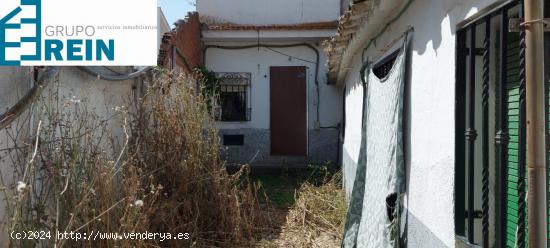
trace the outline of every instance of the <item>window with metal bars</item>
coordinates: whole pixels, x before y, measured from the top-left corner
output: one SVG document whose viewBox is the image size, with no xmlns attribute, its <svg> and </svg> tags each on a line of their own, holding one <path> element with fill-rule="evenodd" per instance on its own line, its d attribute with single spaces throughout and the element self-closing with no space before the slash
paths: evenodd
<svg viewBox="0 0 550 248">
<path fill-rule="evenodd" d="M 220 94 L 218 106 L 215 113 L 217 120 L 230 122 L 235 121 L 250 121 L 250 83 L 251 73 L 229 73 L 225 72 L 223 73 L 216 73 L 216 77 L 219 79 L 220 85 Z"/>
<path fill-rule="evenodd" d="M 455 227 L 457 235 L 466 243 L 490 247 L 490 237 L 494 237 L 494 247 L 526 247 L 526 182 L 525 173 L 526 169 L 525 154 L 525 76 L 520 68 L 525 64 L 522 42 L 523 33 L 512 32 L 509 28 L 510 18 L 521 17 L 521 9 L 516 2 L 510 2 L 458 29 L 457 34 L 456 103 L 455 190 Z M 489 177 L 496 180 L 495 197 L 490 198 Z M 491 97 L 496 104 L 494 109 L 489 109 Z M 489 225 L 490 221 L 495 223 L 494 234 Z M 495 85 L 493 92 L 490 83 Z M 489 153 L 491 147 L 495 152 Z M 494 114 L 488 114 L 494 110 Z"/>
<path fill-rule="evenodd" d="M 455 161 L 456 165 L 455 178 L 455 228 L 458 236 L 463 237 L 463 241 L 469 244 L 480 245 L 484 242 L 488 242 L 488 236 L 483 233 L 488 232 L 489 224 L 489 204 L 488 199 L 489 191 L 488 184 L 489 174 L 494 175 L 493 171 L 489 172 L 489 126 L 494 124 L 494 118 L 490 118 L 488 105 L 490 92 L 489 87 L 489 58 L 490 44 L 485 38 L 490 38 L 490 21 L 486 25 L 472 24 L 457 32 L 457 54 L 456 109 L 457 113 L 456 120 L 456 156 Z"/>
</svg>

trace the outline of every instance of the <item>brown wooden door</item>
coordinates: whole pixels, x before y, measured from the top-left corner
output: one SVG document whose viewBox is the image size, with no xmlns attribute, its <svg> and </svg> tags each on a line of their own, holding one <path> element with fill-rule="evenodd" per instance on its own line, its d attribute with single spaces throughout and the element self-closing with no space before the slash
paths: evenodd
<svg viewBox="0 0 550 248">
<path fill-rule="evenodd" d="M 306 67 L 270 67 L 270 117 L 271 139 L 271 155 L 307 156 L 307 126 L 306 113 L 307 109 L 306 104 Z"/>
</svg>

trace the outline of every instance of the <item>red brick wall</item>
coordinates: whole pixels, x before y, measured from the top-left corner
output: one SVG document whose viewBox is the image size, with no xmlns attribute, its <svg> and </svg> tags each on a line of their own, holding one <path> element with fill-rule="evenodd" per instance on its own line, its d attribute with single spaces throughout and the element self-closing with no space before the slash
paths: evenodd
<svg viewBox="0 0 550 248">
<path fill-rule="evenodd" d="M 176 47 L 179 52 L 185 59 L 183 59 L 177 54 L 175 59 L 178 69 L 189 72 L 189 68 L 192 70 L 202 64 L 202 47 L 199 14 L 196 12 L 190 12 L 185 19 L 178 22 L 175 29 L 171 32 L 166 34 L 163 39 L 159 56 L 159 65 L 167 68 L 171 68 L 172 62 L 172 47 Z"/>
</svg>

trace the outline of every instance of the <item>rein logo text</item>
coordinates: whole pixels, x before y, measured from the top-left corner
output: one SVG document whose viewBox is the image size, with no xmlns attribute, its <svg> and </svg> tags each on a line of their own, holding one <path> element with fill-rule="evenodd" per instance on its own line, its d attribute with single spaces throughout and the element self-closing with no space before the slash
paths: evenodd
<svg viewBox="0 0 550 248">
<path fill-rule="evenodd" d="M 95 28 L 92 26 L 74 26 L 70 27 L 66 26 L 46 26 L 45 31 L 45 36 L 68 37 L 78 37 L 83 35 L 89 37 L 89 39 L 68 39 L 64 42 L 58 39 L 45 39 L 45 59 L 48 61 L 54 60 L 61 61 L 65 60 L 72 61 L 102 61 L 104 56 L 110 61 L 114 60 L 114 40 L 110 39 L 107 43 L 103 40 L 97 39 L 91 39 L 95 34 Z"/>
</svg>

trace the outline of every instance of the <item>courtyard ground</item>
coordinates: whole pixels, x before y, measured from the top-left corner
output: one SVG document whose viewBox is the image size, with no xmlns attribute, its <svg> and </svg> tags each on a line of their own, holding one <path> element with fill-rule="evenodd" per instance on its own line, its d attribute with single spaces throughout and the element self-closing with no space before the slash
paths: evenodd
<svg viewBox="0 0 550 248">
<path fill-rule="evenodd" d="M 341 172 L 329 172 L 326 167 L 320 166 L 301 170 L 281 169 L 268 171 L 252 172 L 251 177 L 252 181 L 261 183 L 262 187 L 260 194 L 264 194 L 264 197 L 259 196 L 265 209 L 265 213 L 271 222 L 271 228 L 264 231 L 260 240 L 252 246 L 261 248 L 282 247 L 339 247 L 340 245 L 346 210 L 346 204 L 341 186 Z"/>
</svg>

